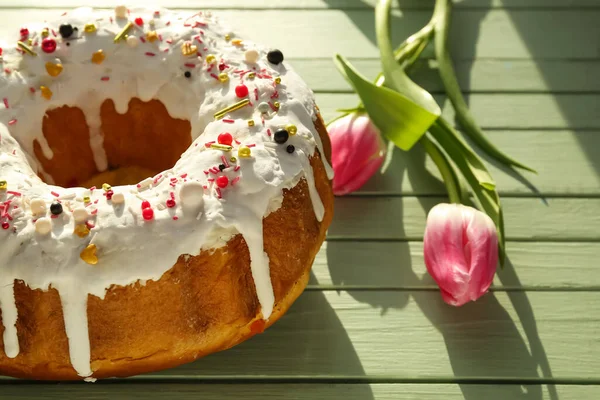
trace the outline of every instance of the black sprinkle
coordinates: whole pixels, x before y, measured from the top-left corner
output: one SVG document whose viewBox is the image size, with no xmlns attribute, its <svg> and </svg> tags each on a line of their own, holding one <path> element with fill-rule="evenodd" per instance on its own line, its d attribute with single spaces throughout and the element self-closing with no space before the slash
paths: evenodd
<svg viewBox="0 0 600 400">
<path fill-rule="evenodd" d="M 224 164 L 220 164 L 219 167 L 218 167 L 221 172 L 225 169 L 226 169 L 226 166 Z"/>
<path fill-rule="evenodd" d="M 68 24 L 61 24 L 59 28 L 59 32 L 62 38 L 69 38 L 74 33 L 74 29 L 72 25 Z"/>
<path fill-rule="evenodd" d="M 66 42 L 66 46 L 70 46 L 70 42 Z"/>
<path fill-rule="evenodd" d="M 191 73 L 190 71 L 186 71 L 185 70 L 184 75 L 186 78 L 190 78 L 191 77 Z"/>
<path fill-rule="evenodd" d="M 283 144 L 287 141 L 289 137 L 289 133 L 287 130 L 283 129 L 279 130 L 274 133 L 274 138 L 275 142 L 279 144 Z"/>
<path fill-rule="evenodd" d="M 281 63 L 284 59 L 284 57 L 283 53 L 279 50 L 275 49 L 268 52 L 267 57 L 268 61 L 273 64 L 277 65 Z"/>
<path fill-rule="evenodd" d="M 288 145 L 286 149 L 289 154 L 290 152 L 290 154 L 295 152 L 295 146 L 293 145 Z"/>
<path fill-rule="evenodd" d="M 54 215 L 59 215 L 63 212 L 63 208 L 61 204 L 57 202 L 53 203 L 52 203 L 50 207 L 50 212 Z"/>
</svg>

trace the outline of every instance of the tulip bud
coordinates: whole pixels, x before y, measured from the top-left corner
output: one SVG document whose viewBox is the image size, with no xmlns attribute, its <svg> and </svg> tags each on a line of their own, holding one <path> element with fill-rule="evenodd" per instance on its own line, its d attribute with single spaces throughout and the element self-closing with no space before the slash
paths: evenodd
<svg viewBox="0 0 600 400">
<path fill-rule="evenodd" d="M 345 116 L 331 123 L 328 128 L 332 149 L 332 165 L 335 175 L 333 181 L 333 191 L 335 195 L 344 195 L 357 190 L 365 184 L 368 180 L 380 167 L 384 159 L 386 148 L 378 130 L 366 115 L 353 113 Z"/>
<path fill-rule="evenodd" d="M 498 240 L 496 228 L 490 217 L 474 208 L 456 204 L 438 204 L 429 212 L 424 239 L 424 256 L 427 269 L 440 288 L 443 299 L 446 303 L 455 306 L 460 306 L 470 301 L 474 301 L 485 294 L 492 282 L 497 265 L 498 257 Z"/>
</svg>

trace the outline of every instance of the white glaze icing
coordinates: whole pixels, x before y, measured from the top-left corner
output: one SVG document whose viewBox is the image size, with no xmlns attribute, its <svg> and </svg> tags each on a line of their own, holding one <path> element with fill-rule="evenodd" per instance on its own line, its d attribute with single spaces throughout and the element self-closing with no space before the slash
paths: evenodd
<svg viewBox="0 0 600 400">
<path fill-rule="evenodd" d="M 209 13 L 174 13 L 164 9 L 131 8 L 128 18 L 116 18 L 114 10 L 106 11 L 78 8 L 50 22 L 26 24 L 36 56 L 21 53 L 16 45 L 20 32 L 2 42 L 4 72 L 0 77 L 0 95 L 8 107 L 0 106 L 0 179 L 9 182 L 6 190 L 0 189 L 0 220 L 6 227 L 0 230 L 0 304 L 4 329 L 4 351 L 10 358 L 18 355 L 17 311 L 13 291 L 14 279 L 22 280 L 32 289 L 57 289 L 61 299 L 72 366 L 81 377 L 91 377 L 87 309 L 87 295 L 103 297 L 110 286 L 157 280 L 172 266 L 181 254 L 197 255 L 201 250 L 223 246 L 233 234 L 242 234 L 249 248 L 252 272 L 264 320 L 268 319 L 273 309 L 274 297 L 269 272 L 269 259 L 263 248 L 262 219 L 282 204 L 282 190 L 295 186 L 301 178 L 306 178 L 317 219 L 323 219 L 324 208 L 315 187 L 313 173 L 308 159 L 322 143 L 313 123 L 316 119 L 313 93 L 287 63 L 272 65 L 266 59 L 267 49 L 245 39 L 241 45 L 225 38 L 239 39 L 228 28 Z M 90 145 L 99 171 L 107 168 L 98 108 L 105 99 L 112 99 L 118 112 L 125 113 L 133 96 L 145 101 L 159 99 L 172 117 L 190 120 L 193 143 L 172 168 L 137 185 L 113 187 L 115 201 L 108 201 L 103 189 L 63 188 L 42 182 L 37 174 L 52 182 L 33 157 L 33 142 L 37 139 L 45 156 L 52 159 L 53 154 L 42 133 L 42 119 L 47 110 L 65 105 L 81 107 L 90 128 Z M 225 115 L 224 120 L 213 118 L 216 112 L 240 100 L 233 89 L 243 81 L 249 89 L 250 105 Z M 52 231 L 45 235 L 35 231 L 35 219 L 44 216 L 50 218 L 49 205 L 59 199 L 64 213 L 52 218 Z M 73 233 L 77 223 L 71 212 L 83 208 L 88 211 L 89 234 L 81 237 Z M 231 133 L 235 139 L 232 152 L 206 147 L 225 131 Z M 205 187 L 201 199 L 189 197 L 191 207 L 182 207 L 181 190 L 198 183 Z M 282 145 L 274 143 L 272 132 L 294 123 L 299 132 Z M 47 27 L 57 44 L 56 50 L 49 55 L 40 48 L 42 30 Z M 140 17 L 144 22 L 142 26 L 134 25 L 128 37 L 114 44 L 114 38 L 128 22 Z M 79 254 L 90 245 L 96 245 L 98 262 L 94 265 L 84 262 Z M 61 24 L 70 24 L 80 30 L 66 40 L 55 34 Z M 185 40 L 198 46 L 198 56 L 185 57 L 180 49 Z M 44 65 L 48 62 L 62 63 L 64 71 L 56 77 L 50 77 Z M 251 157 L 228 161 L 239 147 L 251 145 Z M 280 109 L 263 114 L 257 110 L 260 102 L 280 102 Z M 42 199 L 47 206 L 42 215 L 32 216 L 30 203 Z M 142 216 L 142 201 L 149 201 L 154 217 L 148 222 Z M 230 81 L 223 83 L 215 78 L 222 61 Z M 101 49 L 107 58 L 100 64 L 91 63 L 92 54 Z M 218 176 L 227 176 L 230 183 L 219 191 L 214 181 Z M 257 64 L 246 62 L 245 50 L 257 50 Z M 161 39 L 152 43 L 141 39 L 154 29 Z M 90 23 L 96 24 L 97 32 L 87 34 L 82 27 Z M 51 100 L 41 96 L 41 85 L 52 90 Z M 223 155 L 230 166 L 221 172 L 214 168 L 223 163 Z M 212 67 L 205 60 L 210 53 L 218 60 Z M 289 143 L 296 147 L 292 155 L 285 150 Z M 331 168 L 323 158 L 328 175 L 332 176 Z M 174 207 L 165 206 L 170 198 L 176 202 Z M 248 126 L 248 119 L 254 119 L 255 126 Z M 85 196 L 90 196 L 90 203 L 82 202 Z M 191 71 L 191 78 L 184 77 L 185 71 Z M 280 85 L 273 80 L 280 75 Z"/>
</svg>

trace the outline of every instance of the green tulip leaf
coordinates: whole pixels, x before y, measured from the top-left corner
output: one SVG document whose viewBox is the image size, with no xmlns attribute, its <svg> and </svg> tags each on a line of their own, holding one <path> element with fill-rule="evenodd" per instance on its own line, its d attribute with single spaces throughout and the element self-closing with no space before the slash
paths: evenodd
<svg viewBox="0 0 600 400">
<path fill-rule="evenodd" d="M 377 43 L 380 50 L 383 72 L 386 86 L 402 94 L 414 103 L 427 111 L 431 114 L 437 116 L 441 115 L 441 109 L 429 92 L 423 89 L 409 78 L 405 71 L 403 66 L 399 65 L 391 41 L 390 14 L 391 0 L 380 0 L 376 7 L 376 29 Z"/>
<path fill-rule="evenodd" d="M 416 103 L 403 94 L 385 87 L 379 87 L 365 78 L 346 60 L 340 55 L 336 55 L 334 60 L 341 73 L 353 87 L 360 98 L 370 118 L 384 136 L 391 141 L 398 147 L 406 151 L 410 150 L 413 146 L 425 133 L 437 118 L 439 114 L 432 113 Z"/>
</svg>

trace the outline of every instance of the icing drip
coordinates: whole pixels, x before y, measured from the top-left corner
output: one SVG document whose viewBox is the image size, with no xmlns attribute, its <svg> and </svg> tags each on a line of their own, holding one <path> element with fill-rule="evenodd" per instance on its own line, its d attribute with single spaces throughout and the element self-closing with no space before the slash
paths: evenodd
<svg viewBox="0 0 600 400">
<path fill-rule="evenodd" d="M 115 41 L 115 36 L 127 25 L 127 17 L 115 18 L 114 12 L 79 8 L 54 21 L 27 25 L 37 56 L 19 53 L 15 46 L 3 46 L 3 62 L 26 73 L 0 75 L 0 93 L 10 107 L 0 108 L 0 276 L 5 277 L 0 290 L 5 352 L 11 358 L 19 353 L 16 309 L 13 290 L 13 279 L 23 280 L 31 289 L 55 288 L 60 294 L 71 362 L 80 377 L 91 377 L 87 305 L 88 294 L 103 298 L 109 287 L 159 279 L 183 254 L 196 255 L 203 250 L 223 246 L 232 235 L 240 233 L 248 246 L 254 283 L 264 320 L 270 317 L 275 303 L 268 257 L 264 250 L 262 219 L 282 205 L 284 189 L 293 188 L 300 179 L 306 179 L 316 219 L 322 221 L 325 209 L 316 188 L 309 158 L 318 150 L 329 177 L 333 176 L 314 123 L 316 117 L 313 93 L 287 63 L 269 63 L 266 49 L 247 40 L 237 44 L 224 37 L 236 34 L 208 13 L 180 14 L 163 9 L 130 8 L 131 21 L 137 17 L 154 23 L 130 28 L 129 38 Z M 38 141 L 46 158 L 54 157 L 42 131 L 42 121 L 47 110 L 65 105 L 82 108 L 89 128 L 89 141 L 98 171 L 108 168 L 100 116 L 100 104 L 110 98 L 119 114 L 127 112 L 130 98 L 162 101 L 171 117 L 190 120 L 193 143 L 171 169 L 134 185 L 119 186 L 108 189 L 63 188 L 51 185 L 52 179 L 32 157 L 34 140 Z M 56 51 L 48 54 L 39 47 L 44 29 L 66 23 L 79 28 L 76 38 L 62 39 L 57 35 L 47 36 L 56 42 Z M 293 125 L 283 141 L 272 134 Z M 82 31 L 85 25 L 94 22 L 97 31 L 91 33 Z M 49 212 L 58 199 L 62 203 L 59 214 Z"/>
<path fill-rule="evenodd" d="M 261 310 L 263 315 L 263 319 L 268 320 L 273 310 L 275 300 L 270 276 L 269 261 L 268 255 L 264 252 L 263 241 L 263 229 L 262 218 L 252 218 L 249 213 L 238 219 L 235 226 L 242 235 L 246 243 L 250 254 L 251 264 L 251 269 L 258 299 L 261 305 Z"/>
<path fill-rule="evenodd" d="M 72 365 L 79 375 L 83 377 L 89 377 L 92 373 L 90 366 L 90 347 L 87 316 L 87 301 L 88 293 L 78 287 L 78 282 L 62 282 L 55 286 L 60 295 L 65 325 L 65 329 L 69 345 L 69 352 Z"/>
<path fill-rule="evenodd" d="M 14 279 L 2 279 L 0 282 L 0 306 L 2 310 L 2 323 L 4 327 L 3 341 L 4 343 L 4 350 L 7 357 L 13 358 L 17 356 L 19 352 L 19 345 L 16 324 L 18 318 L 14 295 Z"/>
</svg>

